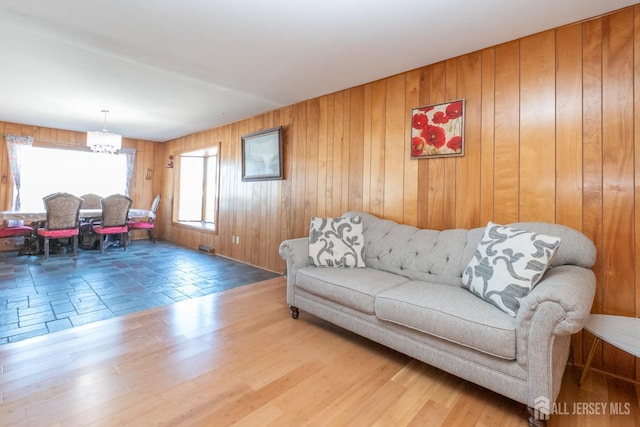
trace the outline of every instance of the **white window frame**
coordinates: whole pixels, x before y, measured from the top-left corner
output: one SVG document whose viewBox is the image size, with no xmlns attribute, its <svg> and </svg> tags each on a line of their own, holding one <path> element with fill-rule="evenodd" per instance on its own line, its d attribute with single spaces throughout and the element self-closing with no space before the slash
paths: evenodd
<svg viewBox="0 0 640 427">
<path fill-rule="evenodd" d="M 99 154 L 88 151 L 69 148 L 61 148 L 54 146 L 33 146 L 26 152 L 21 173 L 21 210 L 33 210 L 44 209 L 42 197 L 57 191 L 67 192 L 80 196 L 89 193 L 94 193 L 104 197 L 114 193 L 126 194 L 126 155 L 110 154 Z M 98 171 L 96 167 L 112 159 L 120 159 L 123 163 L 122 187 L 110 186 L 113 182 L 112 170 Z M 31 150 L 42 150 L 40 155 L 49 154 L 42 165 L 34 165 L 30 156 Z M 55 182 L 55 177 L 67 172 L 75 173 L 71 182 L 64 181 L 54 185 L 44 185 Z M 79 157 L 87 155 L 86 159 L 96 160 L 95 164 L 83 168 L 77 162 L 84 160 Z M 30 185 L 39 187 L 37 197 L 27 197 L 31 189 Z M 56 155 L 61 155 L 61 160 L 54 160 L 53 151 Z M 15 186 L 12 199 L 16 199 Z M 35 174 L 29 178 L 25 173 Z M 74 170 L 74 166 L 78 166 L 78 170 Z M 43 191 L 41 186 L 48 189 Z"/>
<path fill-rule="evenodd" d="M 205 231 L 213 232 L 217 232 L 217 228 L 219 209 L 220 163 L 220 143 L 200 149 L 187 151 L 180 153 L 176 156 L 177 160 L 174 167 L 174 194 L 175 194 L 173 206 L 173 222 L 180 225 Z M 180 204 L 185 202 L 181 196 L 185 194 L 185 191 L 181 189 L 181 177 L 182 157 L 195 158 L 202 158 L 203 175 L 202 188 L 201 212 L 199 218 L 192 220 L 181 220 L 180 209 Z M 214 217 L 212 221 L 207 221 L 205 213 L 208 203 L 214 203 L 212 215 Z M 215 170 L 212 177 L 208 172 L 207 162 L 215 161 Z"/>
</svg>

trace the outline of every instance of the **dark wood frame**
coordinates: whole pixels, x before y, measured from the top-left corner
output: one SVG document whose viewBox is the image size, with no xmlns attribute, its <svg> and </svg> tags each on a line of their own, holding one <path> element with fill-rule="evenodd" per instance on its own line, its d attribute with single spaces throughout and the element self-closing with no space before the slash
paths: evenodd
<svg viewBox="0 0 640 427">
<path fill-rule="evenodd" d="M 283 128 L 280 126 L 241 136 L 242 154 L 242 181 L 280 180 L 284 178 L 283 173 L 284 169 L 283 162 Z M 269 154 L 276 156 L 277 165 L 263 173 L 255 173 L 250 165 L 252 161 L 251 154 L 252 149 L 255 149 L 261 145 L 267 150 Z M 277 137 L 277 142 L 273 140 Z"/>
</svg>

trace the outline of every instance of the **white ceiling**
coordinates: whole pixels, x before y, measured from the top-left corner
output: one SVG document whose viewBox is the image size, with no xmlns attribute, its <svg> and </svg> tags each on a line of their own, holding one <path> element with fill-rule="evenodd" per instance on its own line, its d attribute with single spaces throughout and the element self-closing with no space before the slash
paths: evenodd
<svg viewBox="0 0 640 427">
<path fill-rule="evenodd" d="M 132 138 L 163 141 L 240 120 L 263 112 L 396 74 L 503 42 L 635 4 L 637 0 L 268 0 L 102 0 L 0 0 L 0 121 L 79 131 L 102 129 L 104 108 L 110 110 L 106 124 L 110 131 Z"/>
</svg>

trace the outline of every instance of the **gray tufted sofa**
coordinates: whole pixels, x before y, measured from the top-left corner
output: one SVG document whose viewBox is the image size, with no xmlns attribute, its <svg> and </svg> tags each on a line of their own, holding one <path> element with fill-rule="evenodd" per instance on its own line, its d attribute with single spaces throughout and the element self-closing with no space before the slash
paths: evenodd
<svg viewBox="0 0 640 427">
<path fill-rule="evenodd" d="M 552 262 L 552 267 L 524 300 L 515 318 L 476 296 L 460 285 L 463 270 L 472 257 L 485 229 L 425 230 L 385 220 L 360 212 L 348 212 L 343 217 L 358 215 L 363 217 L 366 268 L 308 267 L 308 238 L 282 241 L 279 251 L 287 266 L 287 300 L 294 318 L 302 310 L 436 367 L 527 405 L 530 425 L 544 425 L 547 411 L 558 395 L 569 352 L 571 335 L 581 330 L 588 319 L 595 292 L 595 276 L 591 270 L 596 258 L 595 246 L 584 234 L 565 226 L 545 223 L 517 223 L 510 226 L 559 237 L 562 242 Z"/>
</svg>

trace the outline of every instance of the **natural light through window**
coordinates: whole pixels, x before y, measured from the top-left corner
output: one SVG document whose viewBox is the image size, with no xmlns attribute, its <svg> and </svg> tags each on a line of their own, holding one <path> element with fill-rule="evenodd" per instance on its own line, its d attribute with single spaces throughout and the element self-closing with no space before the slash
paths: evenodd
<svg viewBox="0 0 640 427">
<path fill-rule="evenodd" d="M 59 149 L 36 147 L 24 151 L 21 172 L 21 210 L 27 211 L 44 209 L 42 197 L 57 192 L 66 192 L 80 196 L 89 193 L 94 193 L 104 197 L 115 193 L 126 194 L 126 155 L 99 154 L 91 152 L 66 149 Z"/>
<path fill-rule="evenodd" d="M 177 220 L 186 225 L 196 226 L 208 229 L 215 229 L 218 191 L 218 147 L 211 147 L 204 149 L 180 154 L 179 175 L 179 192 Z"/>
</svg>

